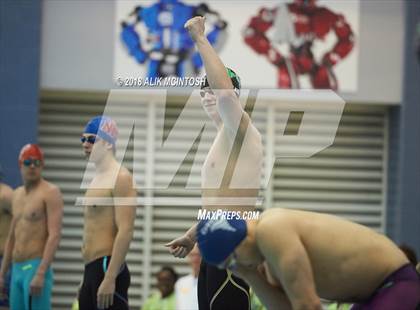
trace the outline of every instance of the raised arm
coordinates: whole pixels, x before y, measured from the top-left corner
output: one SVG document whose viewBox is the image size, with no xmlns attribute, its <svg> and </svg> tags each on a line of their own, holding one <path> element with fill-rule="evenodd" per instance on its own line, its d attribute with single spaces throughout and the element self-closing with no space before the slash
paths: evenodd
<svg viewBox="0 0 420 310">
<path fill-rule="evenodd" d="M 256 235 L 258 246 L 261 252 L 266 259 L 274 275 L 281 283 L 289 299 L 294 310 L 321 310 L 322 308 L 320 300 L 316 292 L 310 261 L 306 251 L 295 229 L 294 224 L 286 220 L 282 220 L 281 222 L 268 219 L 265 223 L 260 223 Z M 282 234 L 276 234 L 276 238 L 273 238 L 273 232 L 277 231 L 278 227 L 282 227 Z"/>
<path fill-rule="evenodd" d="M 233 86 L 227 74 L 226 69 L 224 65 L 219 57 L 216 52 L 211 45 L 204 33 L 205 28 L 204 24 L 205 18 L 200 16 L 196 16 L 187 21 L 185 25 L 189 32 L 191 37 L 195 43 L 202 58 L 205 68 L 207 76 L 208 81 L 211 89 L 226 90 L 230 90 L 234 95 Z"/>
<path fill-rule="evenodd" d="M 203 61 L 209 86 L 215 93 L 218 98 L 218 109 L 222 120 L 225 127 L 228 128 L 234 138 L 243 115 L 248 118 L 247 114 L 242 112 L 244 112 L 237 96 L 233 89 L 232 83 L 224 65 L 220 58 L 204 34 L 204 28 L 205 17 L 197 16 L 188 21 L 185 25 L 195 43 Z"/>
</svg>

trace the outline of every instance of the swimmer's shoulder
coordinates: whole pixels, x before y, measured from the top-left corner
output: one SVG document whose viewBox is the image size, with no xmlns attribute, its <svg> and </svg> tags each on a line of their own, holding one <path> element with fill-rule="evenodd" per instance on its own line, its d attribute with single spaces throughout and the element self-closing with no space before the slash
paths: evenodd
<svg viewBox="0 0 420 310">
<path fill-rule="evenodd" d="M 24 195 L 25 191 L 24 186 L 21 186 L 17 187 L 14 191 L 13 189 L 13 194 L 12 194 L 13 199 L 15 199 L 21 196 L 22 195 Z"/>
<path fill-rule="evenodd" d="M 127 178 L 132 178 L 132 174 L 125 166 L 121 166 L 118 174 L 118 177 Z"/>
<path fill-rule="evenodd" d="M 264 238 L 280 231 L 284 234 L 294 233 L 298 231 L 299 221 L 299 217 L 297 213 L 293 210 L 286 209 L 280 208 L 272 208 L 263 212 L 258 221 L 256 229 L 257 240 L 259 236 Z"/>
<path fill-rule="evenodd" d="M 4 183 L 0 183 L 0 199 L 3 200 L 10 200 L 12 199 L 14 190 L 8 185 Z"/>
<path fill-rule="evenodd" d="M 285 222 L 289 220 L 290 216 L 288 210 L 280 208 L 270 208 L 272 209 L 268 209 L 261 214 L 258 220 L 257 230 L 256 231 L 257 235 L 265 235 L 265 231 L 270 231 L 274 229 L 276 229 Z"/>
<path fill-rule="evenodd" d="M 131 196 L 135 195 L 137 191 L 135 181 L 132 174 L 128 169 L 123 166 L 121 166 L 117 178 L 113 192 L 115 196 L 116 191 L 117 192 L 121 194 Z"/>
<path fill-rule="evenodd" d="M 11 214 L 11 209 L 13 198 L 13 194 L 14 192 L 12 188 L 6 184 L 2 183 L 1 182 L 0 189 L 0 203 L 1 211 L 4 213 Z"/>
<path fill-rule="evenodd" d="M 270 208 L 261 213 L 259 220 L 260 223 L 264 222 L 265 223 L 271 222 L 275 222 L 291 216 L 291 211 L 283 208 Z"/>
<path fill-rule="evenodd" d="M 61 195 L 61 191 L 59 187 L 56 185 L 43 179 L 42 182 L 42 189 L 44 193 L 44 194 L 49 195 Z"/>
<path fill-rule="evenodd" d="M 128 184 L 133 184 L 133 176 L 132 174 L 126 167 L 122 166 L 121 167 L 118 173 L 117 180 L 117 185 L 121 184 L 122 183 L 127 185 Z"/>
</svg>

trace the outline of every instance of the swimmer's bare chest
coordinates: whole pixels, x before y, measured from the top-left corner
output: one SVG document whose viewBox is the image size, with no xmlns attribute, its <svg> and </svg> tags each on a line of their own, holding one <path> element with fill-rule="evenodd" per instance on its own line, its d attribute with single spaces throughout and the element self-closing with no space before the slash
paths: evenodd
<svg viewBox="0 0 420 310">
<path fill-rule="evenodd" d="M 260 165 L 262 158 L 259 152 L 246 152 L 249 147 L 249 143 L 244 143 L 244 151 L 236 146 L 232 146 L 232 142 L 224 131 L 219 131 L 210 149 L 202 168 L 202 189 L 203 207 L 208 210 L 215 210 L 219 209 L 240 211 L 247 210 L 251 210 L 255 208 L 255 198 L 258 194 L 258 184 L 261 172 Z M 257 149 L 261 147 L 258 143 L 253 143 Z"/>
<path fill-rule="evenodd" d="M 112 251 L 112 247 L 116 233 L 116 229 L 114 211 L 114 206 L 112 203 L 112 192 L 108 189 L 88 189 L 85 196 L 91 204 L 84 207 L 84 229 L 82 251 L 83 258 L 87 262 L 91 261 L 101 256 L 110 255 Z M 104 202 L 108 202 L 105 205 Z"/>
<path fill-rule="evenodd" d="M 12 208 L 13 210 L 15 243 L 14 244 L 12 257 L 14 261 L 21 261 L 23 260 L 42 256 L 43 249 L 48 235 L 46 207 L 44 194 L 42 190 L 36 190 L 28 194 L 23 191 L 19 192 L 13 202 Z"/>
<path fill-rule="evenodd" d="M 37 225 L 42 221 L 46 221 L 46 208 L 43 196 L 41 192 L 36 193 L 32 193 L 27 195 L 20 193 L 13 203 L 13 213 L 16 223 L 15 234 L 25 233 L 19 230 L 23 226 L 28 228 L 32 226 Z"/>
<path fill-rule="evenodd" d="M 96 222 L 105 220 L 109 220 L 109 217 L 113 218 L 114 210 L 114 206 L 112 203 L 112 194 L 111 190 L 107 189 L 88 189 L 85 194 L 86 202 L 86 206 L 84 207 L 84 211 L 85 225 L 91 222 Z"/>
</svg>

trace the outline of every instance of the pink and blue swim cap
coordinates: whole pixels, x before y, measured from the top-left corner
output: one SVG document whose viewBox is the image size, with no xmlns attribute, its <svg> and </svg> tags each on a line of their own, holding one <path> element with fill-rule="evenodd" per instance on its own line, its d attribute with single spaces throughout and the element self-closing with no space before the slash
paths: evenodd
<svg viewBox="0 0 420 310">
<path fill-rule="evenodd" d="M 118 128 L 115 121 L 110 118 L 111 117 L 105 116 L 96 116 L 91 119 L 87 124 L 84 130 L 84 133 L 96 135 L 102 139 L 106 141 L 115 146 L 116 141 L 118 137 Z"/>
</svg>

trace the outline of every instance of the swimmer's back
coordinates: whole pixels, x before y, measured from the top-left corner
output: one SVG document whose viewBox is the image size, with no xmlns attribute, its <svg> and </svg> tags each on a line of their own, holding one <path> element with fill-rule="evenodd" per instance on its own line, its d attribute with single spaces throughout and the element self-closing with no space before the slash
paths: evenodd
<svg viewBox="0 0 420 310">
<path fill-rule="evenodd" d="M 272 227 L 273 238 L 280 234 L 289 235 L 296 234 L 302 243 L 309 257 L 315 278 L 316 287 L 321 297 L 338 300 L 361 299 L 368 296 L 366 292 L 372 293 L 387 276 L 408 262 L 403 253 L 386 237 L 364 226 L 331 215 L 301 211 L 282 209 L 270 209 L 263 213 L 259 221 L 259 227 Z M 271 222 L 275 225 L 264 225 Z M 353 292 L 351 296 L 347 293 Z"/>
</svg>

